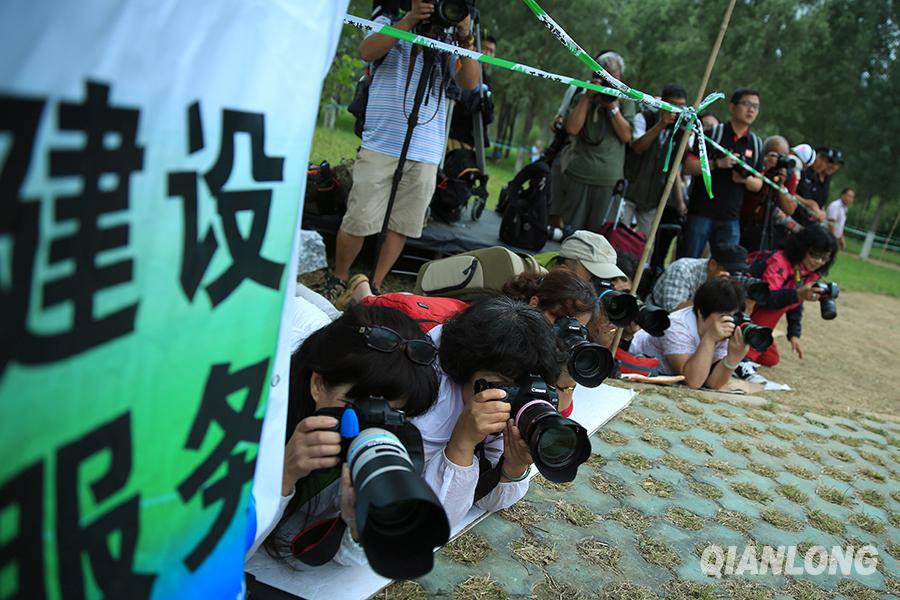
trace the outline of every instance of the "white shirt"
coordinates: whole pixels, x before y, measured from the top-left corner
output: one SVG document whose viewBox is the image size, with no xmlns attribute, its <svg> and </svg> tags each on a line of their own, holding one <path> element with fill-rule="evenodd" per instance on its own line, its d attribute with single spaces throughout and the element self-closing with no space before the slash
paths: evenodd
<svg viewBox="0 0 900 600">
<path fill-rule="evenodd" d="M 631 354 L 655 358 L 660 361 L 660 373 L 672 375 L 680 374 L 667 362 L 666 356 L 684 354 L 694 355 L 701 341 L 697 325 L 697 318 L 691 305 L 669 314 L 670 326 L 662 337 L 653 337 L 643 330 L 637 331 L 628 350 Z M 715 345 L 713 361 L 722 360 L 727 354 L 728 340 L 722 340 Z"/>
<path fill-rule="evenodd" d="M 829 204 L 826 212 L 827 218 L 833 229 L 833 233 L 836 238 L 840 239 L 843 235 L 847 214 L 847 208 L 840 198 L 838 198 Z"/>
<path fill-rule="evenodd" d="M 453 382 L 438 365 L 439 387 L 438 399 L 428 412 L 410 421 L 421 431 L 424 447 L 425 468 L 423 476 L 445 508 L 452 529 L 459 523 L 473 505 L 490 512 L 507 508 L 523 497 L 528 489 L 528 481 L 514 482 L 501 482 L 488 494 L 478 502 L 474 503 L 474 495 L 479 476 L 478 459 L 474 454 L 470 466 L 458 466 L 446 457 L 445 449 L 457 422 L 464 409 L 461 386 Z M 489 437 L 485 445 L 485 457 L 495 466 L 503 452 L 503 435 Z M 428 333 L 439 348 L 442 326 L 438 325 Z"/>
</svg>

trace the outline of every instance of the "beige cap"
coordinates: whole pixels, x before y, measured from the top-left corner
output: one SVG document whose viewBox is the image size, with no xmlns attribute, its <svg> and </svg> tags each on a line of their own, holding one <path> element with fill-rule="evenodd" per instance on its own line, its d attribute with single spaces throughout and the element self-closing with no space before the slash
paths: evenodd
<svg viewBox="0 0 900 600">
<path fill-rule="evenodd" d="M 579 230 L 562 242 L 560 257 L 579 260 L 585 268 L 596 277 L 604 279 L 610 279 L 618 277 L 628 277 L 616 266 L 617 253 L 604 236 L 589 231 Z"/>
</svg>

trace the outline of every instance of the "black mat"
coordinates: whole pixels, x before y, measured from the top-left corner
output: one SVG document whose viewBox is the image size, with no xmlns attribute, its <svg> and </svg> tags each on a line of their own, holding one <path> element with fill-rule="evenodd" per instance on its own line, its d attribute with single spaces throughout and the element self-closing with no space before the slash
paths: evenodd
<svg viewBox="0 0 900 600">
<path fill-rule="evenodd" d="M 485 210 L 478 221 L 472 221 L 467 209 L 461 221 L 454 224 L 446 224 L 432 220 L 423 231 L 422 238 L 407 240 L 407 247 L 426 251 L 436 257 L 444 256 L 492 246 L 503 246 L 517 252 L 531 254 L 560 250 L 559 242 L 548 241 L 540 251 L 526 250 L 502 243 L 498 236 L 501 219 L 500 215 L 492 210 Z M 303 229 L 315 229 L 321 233 L 335 235 L 340 225 L 340 215 L 320 216 L 305 214 L 303 220 Z"/>
</svg>

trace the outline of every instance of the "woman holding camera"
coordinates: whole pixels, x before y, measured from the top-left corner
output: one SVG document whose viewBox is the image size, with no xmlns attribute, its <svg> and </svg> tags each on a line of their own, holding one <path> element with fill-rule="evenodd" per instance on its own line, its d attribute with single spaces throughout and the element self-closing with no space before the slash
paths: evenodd
<svg viewBox="0 0 900 600">
<path fill-rule="evenodd" d="M 511 413 L 511 405 L 505 391 L 491 388 L 476 392 L 475 385 L 480 380 L 493 384 L 513 384 L 535 374 L 550 383 L 558 381 L 565 357 L 558 344 L 554 331 L 541 311 L 534 307 L 499 295 L 477 301 L 442 325 L 436 327 L 428 333 L 438 346 L 438 375 L 440 383 L 438 398 L 432 409 L 412 421 L 422 434 L 425 452 L 425 478 L 443 504 L 452 528 L 457 527 L 473 505 L 488 511 L 496 511 L 510 506 L 524 496 L 528 488 L 527 477 L 533 460 Z"/>
<path fill-rule="evenodd" d="M 282 485 L 281 517 L 273 528 L 257 536 L 258 541 L 265 539 L 266 550 L 274 558 L 285 561 L 292 557 L 308 564 L 316 564 L 323 547 L 330 546 L 335 561 L 342 564 L 361 564 L 365 562 L 363 550 L 356 542 L 354 495 L 346 463 L 341 470 L 342 437 L 338 432 L 339 422 L 335 417 L 316 414 L 323 409 L 348 407 L 373 395 L 385 398 L 392 408 L 402 410 L 410 417 L 423 414 L 432 406 L 437 395 L 438 383 L 434 364 L 438 350 L 412 319 L 398 311 L 382 307 L 357 305 L 350 308 L 338 319 L 312 334 L 292 357 Z M 318 538 L 299 547 L 293 540 L 318 518 L 336 516 L 331 526 Z M 326 539 L 336 534 L 341 535 L 340 540 Z"/>
<path fill-rule="evenodd" d="M 783 315 L 787 315 L 787 337 L 793 351 L 802 359 L 803 353 L 800 343 L 803 302 L 822 300 L 822 291 L 815 284 L 828 272 L 834 261 L 837 251 L 837 243 L 833 235 L 822 225 L 810 225 L 791 235 L 787 240 L 784 248 L 754 262 L 750 269 L 750 274 L 768 283 L 771 292 L 765 300 L 757 302 L 751 316 L 753 323 L 774 329 Z M 778 364 L 780 357 L 777 345 L 773 344 L 764 352 L 751 351 L 746 358 L 765 366 L 773 366 Z M 741 375 L 748 376 L 753 373 L 744 362 Z"/>
</svg>

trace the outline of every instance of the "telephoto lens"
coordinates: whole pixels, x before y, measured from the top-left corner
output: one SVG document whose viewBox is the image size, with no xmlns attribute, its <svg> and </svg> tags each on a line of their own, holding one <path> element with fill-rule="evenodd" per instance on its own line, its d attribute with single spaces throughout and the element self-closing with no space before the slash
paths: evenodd
<svg viewBox="0 0 900 600">
<path fill-rule="evenodd" d="M 733 317 L 735 325 L 741 329 L 745 342 L 753 349 L 758 352 L 765 352 L 774 341 L 772 329 L 754 324 L 750 321 L 750 317 L 744 313 L 736 313 Z"/>
<path fill-rule="evenodd" d="M 438 24 L 443 27 L 455 26 L 464 20 L 470 13 L 469 1 L 463 0 L 434 0 L 435 10 L 432 19 Z"/>
<path fill-rule="evenodd" d="M 813 285 L 819 289 L 821 294 L 820 299 L 820 307 L 821 317 L 826 320 L 836 319 L 837 313 L 836 299 L 839 295 L 840 291 L 838 285 L 833 282 L 828 283 L 818 282 Z"/>
<path fill-rule="evenodd" d="M 383 397 L 367 397 L 343 409 L 327 408 L 316 412 L 339 419 L 338 429 L 343 439 L 344 457 L 350 468 L 351 481 L 356 494 L 356 519 L 361 543 L 372 569 L 382 576 L 394 579 L 410 579 L 425 575 L 432 569 L 434 550 L 449 541 L 450 527 L 446 512 L 430 487 L 421 476 L 424 462 L 422 439 L 418 429 L 407 421 L 404 413 L 391 407 Z"/>
<path fill-rule="evenodd" d="M 670 325 L 670 321 L 668 312 L 661 308 L 647 303 L 640 305 L 636 323 L 649 334 L 654 337 L 662 337 Z"/>
<path fill-rule="evenodd" d="M 492 388 L 501 389 L 507 392 L 506 401 L 512 404 L 511 414 L 515 424 L 529 448 L 531 455 L 538 470 L 546 479 L 556 483 L 570 482 L 575 478 L 578 466 L 589 458 L 591 450 L 586 430 L 578 423 L 558 413 L 558 398 L 555 388 L 547 384 L 540 376 L 531 375 L 517 384 L 492 383 L 482 379 L 476 380 L 474 388 L 476 393 Z"/>
<path fill-rule="evenodd" d="M 607 319 L 615 325 L 621 327 L 626 326 L 635 320 L 639 312 L 638 299 L 634 296 L 622 291 L 615 290 L 612 284 L 606 280 L 594 279 L 593 281 L 595 289 Z"/>
<path fill-rule="evenodd" d="M 568 354 L 567 371 L 577 383 L 586 387 L 597 387 L 608 377 L 612 374 L 615 367 L 615 362 L 609 349 L 590 341 L 587 329 L 573 317 L 560 317 L 555 322 L 554 329 L 558 337 L 563 344 Z"/>
<path fill-rule="evenodd" d="M 731 279 L 738 283 L 741 287 L 746 297 L 756 302 L 763 302 L 770 296 L 770 287 L 765 281 L 748 275 L 740 274 L 731 277 Z"/>
</svg>

